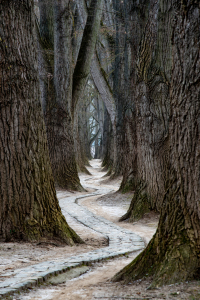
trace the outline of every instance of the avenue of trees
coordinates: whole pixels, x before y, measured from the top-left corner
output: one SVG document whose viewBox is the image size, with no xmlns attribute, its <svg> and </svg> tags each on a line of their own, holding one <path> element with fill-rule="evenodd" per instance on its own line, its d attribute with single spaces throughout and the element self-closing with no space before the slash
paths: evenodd
<svg viewBox="0 0 200 300">
<path fill-rule="evenodd" d="M 118 273 L 113 280 L 123 280 L 127 282 L 147 276 L 153 276 L 153 286 L 200 278 L 200 67 L 200 4 L 198 0 L 47 0 L 0 0 L 0 203 L 0 240 L 31 240 L 45 238 L 57 238 L 69 244 L 82 241 L 68 225 L 62 214 L 56 197 L 55 186 L 71 190 L 83 191 L 77 171 L 88 172 L 89 159 L 93 157 L 102 159 L 102 165 L 111 179 L 123 175 L 120 192 L 134 190 L 134 195 L 129 209 L 121 219 L 133 222 L 152 210 L 161 213 L 157 231 L 145 250 L 130 264 Z"/>
</svg>

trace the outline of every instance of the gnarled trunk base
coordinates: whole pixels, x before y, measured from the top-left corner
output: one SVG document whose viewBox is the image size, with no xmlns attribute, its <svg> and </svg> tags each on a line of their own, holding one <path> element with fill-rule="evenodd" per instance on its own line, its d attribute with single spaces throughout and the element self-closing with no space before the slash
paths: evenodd
<svg viewBox="0 0 200 300">
<path fill-rule="evenodd" d="M 147 213 L 151 211 L 151 205 L 147 192 L 146 192 L 144 184 L 140 183 L 137 187 L 135 191 L 134 195 L 127 213 L 120 218 L 120 221 L 125 221 L 123 220 L 129 219 L 129 222 L 133 222 L 137 221 L 143 217 L 145 213 Z"/>
<path fill-rule="evenodd" d="M 144 251 L 132 262 L 117 274 L 115 276 L 113 279 L 115 281 L 120 281 L 122 280 L 126 283 L 139 279 L 152 276 L 153 280 L 151 286 L 152 288 L 161 286 L 165 284 L 173 284 L 179 282 L 191 280 L 200 278 L 200 263 L 199 254 L 196 250 L 192 245 L 187 237 L 187 234 L 183 231 L 181 236 L 177 236 L 173 241 L 169 239 L 165 240 L 163 243 L 159 244 L 158 232 L 157 232 Z"/>
<path fill-rule="evenodd" d="M 45 127 L 40 100 L 39 83 L 37 63 L 36 44 L 36 34 L 33 1 L 26 0 L 20 1 L 7 1 L 0 1 L 1 36 L 0 51 L 1 62 L 0 67 L 0 73 L 3 74 L 3 84 L 0 90 L 0 240 L 7 241 L 19 240 L 30 241 L 44 239 L 58 239 L 68 244 L 82 241 L 69 226 L 61 212 L 56 194 L 47 145 L 47 140 Z"/>
<path fill-rule="evenodd" d="M 200 278 L 200 245 L 196 242 L 195 231 L 198 227 L 198 215 L 194 213 L 192 217 L 189 215 L 187 206 L 183 207 L 184 202 L 178 188 L 174 192 L 169 191 L 165 198 L 157 231 L 145 250 L 131 263 L 118 273 L 114 278 L 115 281 L 123 280 L 127 283 L 128 282 L 149 276 L 153 277 L 152 287 L 160 286 L 164 284 L 168 284 Z"/>
<path fill-rule="evenodd" d="M 81 185 L 78 175 L 77 167 L 76 162 L 74 150 L 74 143 L 72 135 L 72 124 L 71 119 L 66 110 L 58 105 L 54 107 L 47 112 L 46 121 L 47 132 L 49 149 L 52 167 L 53 174 L 56 186 L 69 190 L 80 191 L 84 191 L 84 189 Z"/>
</svg>

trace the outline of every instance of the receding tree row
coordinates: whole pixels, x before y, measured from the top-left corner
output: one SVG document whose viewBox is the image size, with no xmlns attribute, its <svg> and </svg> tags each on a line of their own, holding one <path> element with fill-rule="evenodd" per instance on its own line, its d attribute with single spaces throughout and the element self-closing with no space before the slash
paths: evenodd
<svg viewBox="0 0 200 300">
<path fill-rule="evenodd" d="M 2 240 L 56 238 L 70 244 L 82 241 L 67 224 L 61 212 L 56 196 L 54 184 L 58 187 L 79 191 L 83 191 L 77 171 L 88 172 L 87 166 L 91 157 L 102 159 L 102 165 L 108 172 L 111 178 L 123 175 L 120 191 L 134 190 L 134 195 L 129 210 L 120 220 L 128 219 L 132 222 L 142 217 L 144 213 L 153 210 L 160 213 L 159 225 L 156 233 L 145 250 L 128 266 L 116 275 L 114 279 L 127 282 L 147 276 L 153 276 L 153 286 L 198 278 L 200 273 L 200 152 L 199 138 L 200 86 L 200 1 L 156 0 L 111 0 L 74 0 L 38 0 L 34 5 L 33 1 L 23 0 L 1 0 L 0 5 L 0 20 L 2 25 L 0 31 L 0 174 L 0 235 Z"/>
</svg>

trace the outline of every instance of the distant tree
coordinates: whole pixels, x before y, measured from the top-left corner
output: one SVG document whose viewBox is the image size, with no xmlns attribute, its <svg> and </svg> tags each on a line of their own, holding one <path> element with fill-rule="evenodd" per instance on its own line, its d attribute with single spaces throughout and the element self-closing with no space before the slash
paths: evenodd
<svg viewBox="0 0 200 300">
<path fill-rule="evenodd" d="M 88 12 L 87 21 L 84 30 L 80 48 L 76 64 L 73 75 L 73 81 L 72 104 L 72 114 L 74 114 L 76 106 L 83 92 L 89 76 L 90 72 L 90 68 L 95 49 L 97 39 L 99 31 L 101 18 L 102 14 L 102 6 L 103 0 L 91 0 L 90 6 Z"/>
<path fill-rule="evenodd" d="M 40 30 L 43 46 L 52 44 L 49 42 L 47 43 L 49 35 L 49 24 L 53 23 L 47 19 L 51 18 L 51 14 L 46 15 L 52 2 L 53 3 L 54 21 L 54 55 L 53 60 L 54 64 L 53 73 L 53 79 L 54 95 L 52 92 L 52 87 L 48 93 L 42 92 L 42 95 L 46 95 L 47 101 L 42 101 L 47 103 L 46 108 L 46 122 L 49 147 L 53 173 L 56 184 L 61 187 L 74 190 L 83 190 L 78 177 L 77 165 L 81 161 L 76 161 L 76 156 L 75 151 L 78 152 L 80 147 L 78 139 L 74 144 L 74 139 L 79 138 L 76 134 L 78 128 L 72 129 L 77 126 L 76 106 L 84 93 L 84 89 L 87 82 L 90 71 L 90 66 L 94 51 L 102 13 L 102 0 L 92 0 L 88 12 L 88 16 L 82 32 L 82 40 L 78 35 L 76 43 L 76 23 L 74 26 L 74 19 L 77 12 L 76 3 L 68 0 L 64 0 L 60 1 L 56 0 L 50 1 L 40 0 Z M 41 89 L 45 90 L 45 85 L 43 84 Z M 46 22 L 46 29 L 44 30 L 45 26 L 43 20 Z M 76 135 L 73 137 L 73 132 Z M 53 39 L 49 38 L 50 41 Z"/>
<path fill-rule="evenodd" d="M 0 92 L 0 206 L 0 238 L 7 241 L 14 239 L 29 240 L 35 240 L 43 238 L 57 238 L 69 244 L 82 241 L 71 228 L 70 228 L 61 212 L 56 195 L 48 151 L 46 133 L 40 100 L 39 83 L 36 47 L 37 49 L 34 10 L 33 1 L 25 0 L 2 0 L 0 3 L 0 18 L 1 22 L 0 37 L 0 81 L 1 85 Z"/>
</svg>

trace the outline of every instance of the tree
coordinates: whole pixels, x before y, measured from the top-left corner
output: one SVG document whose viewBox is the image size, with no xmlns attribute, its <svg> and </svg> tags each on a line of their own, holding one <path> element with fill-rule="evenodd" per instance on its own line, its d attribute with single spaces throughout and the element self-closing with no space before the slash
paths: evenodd
<svg viewBox="0 0 200 300">
<path fill-rule="evenodd" d="M 107 175 L 111 175 L 111 179 L 117 176 L 124 174 L 124 179 L 121 189 L 126 190 L 131 187 L 132 183 L 129 177 L 132 172 L 133 166 L 133 156 L 134 143 L 131 135 L 133 131 L 134 115 L 133 111 L 134 107 L 131 96 L 131 84 L 130 75 L 132 71 L 131 60 L 131 27 L 130 16 L 131 6 L 130 1 L 105 1 L 104 12 L 101 24 L 101 29 L 98 38 L 96 52 L 91 69 L 92 76 L 100 95 L 104 102 L 109 114 L 112 123 L 112 127 L 108 126 L 107 117 L 105 120 L 107 124 L 105 127 L 110 136 L 109 141 L 103 134 L 103 166 L 108 169 Z"/>
<path fill-rule="evenodd" d="M 90 5 L 88 18 L 84 29 L 81 42 L 79 36 L 77 42 L 75 36 L 76 28 L 73 28 L 73 22 L 74 16 L 77 11 L 76 7 L 72 1 L 64 0 L 60 1 L 54 0 L 54 53 L 54 83 L 55 97 L 49 95 L 47 103 L 46 122 L 49 148 L 54 178 L 57 185 L 63 188 L 75 190 L 83 190 L 78 177 L 76 156 L 74 147 L 76 146 L 76 151 L 79 151 L 79 141 L 75 139 L 75 146 L 74 144 L 73 133 L 77 132 L 76 125 L 76 106 L 82 95 L 88 78 L 91 61 L 93 55 L 102 12 L 102 0 L 92 0 Z M 48 19 L 43 12 L 42 8 L 46 7 L 45 11 L 48 11 L 49 2 L 43 0 L 39 0 L 44 4 L 40 6 L 41 8 L 41 17 L 45 16 L 45 20 Z M 42 31 L 45 35 L 43 39 L 48 40 L 47 33 L 49 28 L 48 24 L 53 22 L 47 21 L 47 29 Z M 78 138 L 76 133 L 74 139 Z M 79 168 L 83 169 L 82 164 Z"/>
<path fill-rule="evenodd" d="M 77 164 L 80 171 L 85 173 L 89 175 L 91 175 L 91 174 L 86 167 L 86 166 L 90 166 L 89 161 L 92 157 L 91 155 L 89 142 L 88 135 L 88 124 L 89 126 L 88 108 L 91 94 L 89 93 L 88 92 L 88 86 L 90 85 L 87 85 L 84 92 L 84 95 L 78 105 L 74 116 L 74 139 L 76 159 Z"/>
<path fill-rule="evenodd" d="M 103 0 L 91 0 L 90 7 L 89 6 L 87 21 L 84 30 L 80 48 L 76 64 L 73 75 L 73 82 L 72 105 L 72 115 L 74 114 L 76 106 L 79 100 L 87 82 L 90 72 L 90 68 L 92 60 L 94 53 L 96 42 L 98 35 L 102 13 L 102 6 Z"/>
<path fill-rule="evenodd" d="M 0 15 L 1 23 L 0 40 L 1 74 L 0 105 L 0 149 L 1 153 L 0 166 L 0 231 L 1 239 L 8 241 L 13 239 L 34 240 L 45 238 L 57 238 L 69 244 L 82 241 L 69 226 L 61 212 L 56 195 L 47 146 L 47 141 L 40 100 L 39 84 L 36 47 L 36 33 L 33 1 L 25 0 L 18 1 L 6 0 L 0 2 Z"/>
<path fill-rule="evenodd" d="M 106 137 L 102 142 L 103 160 L 103 165 L 111 174 L 112 170 L 113 163 L 116 159 L 116 113 L 115 102 L 112 94 L 112 90 L 110 82 L 112 86 L 112 80 L 107 80 L 108 78 L 107 73 L 112 73 L 112 68 L 110 62 L 112 59 L 112 55 L 110 55 L 112 48 L 109 41 L 113 38 L 110 33 L 113 31 L 113 18 L 114 12 L 112 8 L 112 3 L 107 1 L 102 1 L 103 9 L 100 29 L 98 35 L 95 51 L 91 64 L 90 69 L 91 77 L 100 96 L 105 105 L 105 106 L 109 113 L 111 122 L 111 128 L 112 136 L 110 135 L 109 141 Z M 88 11 L 86 6 L 83 1 L 78 1 L 79 13 L 78 15 L 80 20 L 81 24 L 85 23 L 88 15 Z M 107 66 L 106 71 L 102 65 L 102 61 L 103 60 L 105 65 Z M 112 152 L 110 148 L 109 150 L 110 144 L 110 140 L 112 140 Z M 101 130 L 103 134 L 103 125 L 101 121 Z M 106 129 L 106 131 L 110 130 L 110 125 L 106 122 L 109 128 Z M 109 62 L 107 65 L 107 57 Z"/>
<path fill-rule="evenodd" d="M 123 279 L 128 282 L 146 276 L 153 276 L 152 286 L 155 286 L 199 278 L 200 258 L 200 222 L 199 197 L 200 189 L 199 178 L 200 174 L 199 163 L 199 126 L 200 64 L 199 29 L 200 22 L 199 13 L 200 7 L 198 1 L 183 2 L 170 0 L 151 3 L 151 22 L 155 22 L 160 13 L 163 17 L 158 24 L 158 32 L 154 31 L 147 36 L 143 35 L 143 46 L 147 47 L 145 52 L 141 47 L 142 53 L 146 55 L 140 61 L 142 69 L 140 75 L 146 76 L 146 80 L 153 74 L 148 71 L 155 71 L 153 80 L 157 80 L 154 85 L 155 91 L 162 91 L 162 96 L 166 97 L 164 79 L 170 79 L 170 91 L 168 95 L 171 109 L 167 136 L 161 145 L 161 151 L 156 154 L 163 155 L 162 176 L 164 183 L 164 192 L 162 200 L 161 214 L 157 231 L 147 247 L 132 263 L 116 275 L 115 280 Z M 165 73 L 158 69 L 151 62 L 152 57 L 155 53 L 163 64 Z M 153 162 L 153 171 L 159 180 L 161 170 L 155 168 L 155 158 Z M 155 199 L 155 190 L 147 188 L 149 196 Z M 158 109 L 165 109 L 161 101 L 158 105 Z M 144 105 L 148 100 L 143 95 Z M 145 183 L 150 186 L 150 177 Z M 144 93 L 144 82 L 140 86 Z M 147 26 L 147 31 L 154 27 Z M 158 47 L 155 51 L 155 40 Z M 158 182 L 163 186 L 161 178 Z M 164 43 L 168 48 L 161 47 Z M 153 32 L 158 35 L 152 37 Z M 170 18 L 175 22 L 169 22 Z M 156 9 L 159 14 L 155 14 Z"/>
<path fill-rule="evenodd" d="M 91 153 L 92 151 L 93 145 L 97 138 L 100 133 L 99 125 L 101 122 L 101 117 L 100 110 L 96 102 L 98 97 L 98 93 L 95 88 L 91 79 L 89 79 L 87 84 L 85 88 L 84 96 L 81 100 L 77 108 L 75 116 L 75 124 L 74 128 L 76 131 L 74 134 L 75 138 L 76 158 L 79 167 L 82 172 L 89 173 L 85 166 L 90 166 L 89 161 L 92 157 Z M 98 116 L 97 110 L 100 114 Z"/>
<path fill-rule="evenodd" d="M 169 97 L 170 93 L 169 87 L 171 78 L 171 42 L 172 28 L 171 28 L 173 13 L 168 13 L 168 9 L 174 10 L 168 2 L 162 9 L 162 2 L 147 1 L 143 4 L 134 2 L 131 14 L 133 20 L 132 25 L 132 34 L 134 37 L 131 47 L 132 52 L 131 83 L 133 125 L 131 129 L 133 142 L 132 152 L 132 162 L 129 175 L 127 171 L 128 168 L 125 169 L 122 187 L 127 186 L 127 181 L 131 180 L 132 187 L 135 191 L 130 208 L 127 213 L 121 219 L 129 218 L 131 222 L 139 219 L 147 212 L 151 210 L 160 211 L 162 204 L 162 200 L 165 194 L 164 181 L 165 177 L 163 171 L 166 167 L 167 156 L 166 146 L 168 137 L 168 133 L 170 114 L 170 101 Z M 168 47 L 162 51 L 167 40 Z"/>
<path fill-rule="evenodd" d="M 78 175 L 75 157 L 73 134 L 73 124 L 71 111 L 72 91 L 72 74 L 73 70 L 72 65 L 72 47 L 71 43 L 72 27 L 73 5 L 72 1 L 61 0 L 63 1 L 54 0 L 54 77 L 55 97 L 51 104 L 48 115 L 48 141 L 53 172 L 55 180 L 59 187 L 74 190 L 83 190 Z"/>
</svg>

